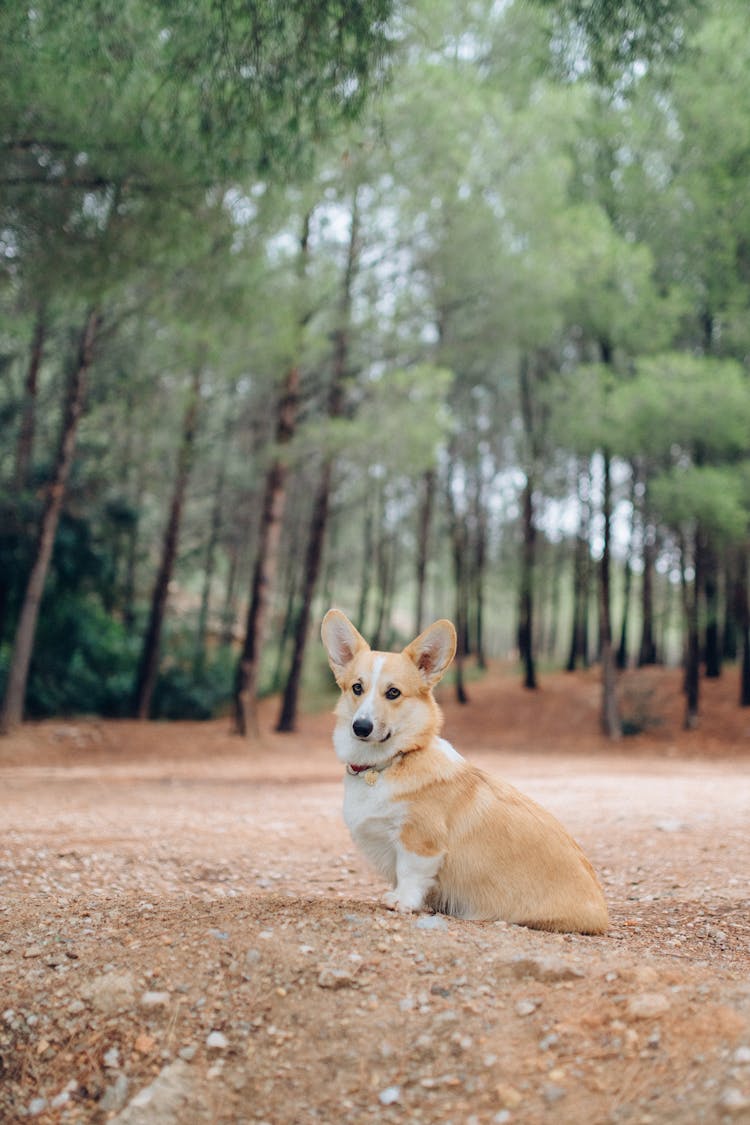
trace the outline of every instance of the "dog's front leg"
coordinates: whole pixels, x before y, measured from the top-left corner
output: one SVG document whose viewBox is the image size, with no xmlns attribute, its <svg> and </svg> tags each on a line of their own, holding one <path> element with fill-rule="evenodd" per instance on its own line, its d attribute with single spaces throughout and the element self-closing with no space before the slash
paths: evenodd
<svg viewBox="0 0 750 1125">
<path fill-rule="evenodd" d="M 422 909 L 428 894 L 434 884 L 443 859 L 442 853 L 434 855 L 419 855 L 410 851 L 401 844 L 397 845 L 396 871 L 396 887 L 384 896 L 384 902 L 387 907 L 405 913 L 418 911 Z"/>
</svg>

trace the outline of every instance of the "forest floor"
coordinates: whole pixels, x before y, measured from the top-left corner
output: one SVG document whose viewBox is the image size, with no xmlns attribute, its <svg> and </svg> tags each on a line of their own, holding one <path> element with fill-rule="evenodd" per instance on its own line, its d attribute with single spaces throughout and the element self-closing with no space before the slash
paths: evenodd
<svg viewBox="0 0 750 1125">
<path fill-rule="evenodd" d="M 601 874 L 613 920 L 607 936 L 551 935 L 504 924 L 394 915 L 378 905 L 383 887 L 356 853 L 343 823 L 341 773 L 330 746 L 331 714 L 305 716 L 293 737 L 270 734 L 274 711 L 266 711 L 261 742 L 249 748 L 230 734 L 227 722 L 162 724 L 87 720 L 29 724 L 0 745 L 0 1120 L 166 1125 L 202 1123 L 429 1122 L 582 1125 L 750 1121 L 750 713 L 738 709 L 735 671 L 703 686 L 701 729 L 682 732 L 679 675 L 664 669 L 626 675 L 623 686 L 626 711 L 639 724 L 659 724 L 612 747 L 597 734 L 599 689 L 596 673 L 549 674 L 537 693 L 524 693 L 515 675 L 497 669 L 470 686 L 471 704 L 460 709 L 444 688 L 445 734 L 466 757 L 507 779 L 553 811 L 579 840 Z"/>
</svg>

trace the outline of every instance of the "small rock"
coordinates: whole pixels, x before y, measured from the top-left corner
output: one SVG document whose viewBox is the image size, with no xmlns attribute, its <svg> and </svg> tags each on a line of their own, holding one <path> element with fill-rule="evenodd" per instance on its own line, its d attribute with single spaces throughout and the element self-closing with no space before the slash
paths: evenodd
<svg viewBox="0 0 750 1125">
<path fill-rule="evenodd" d="M 119 1074 L 113 1083 L 105 1091 L 98 1104 L 99 1108 L 104 1111 L 118 1111 L 123 1107 L 127 1099 L 129 1088 L 129 1080 L 125 1074 Z"/>
<path fill-rule="evenodd" d="M 39 1097 L 32 1099 L 27 1109 L 28 1116 L 34 1117 L 39 1115 L 47 1108 L 47 1099 L 43 1097 Z"/>
<path fill-rule="evenodd" d="M 434 915 L 420 915 L 415 923 L 418 929 L 430 931 L 444 931 L 448 929 L 448 924 L 446 919 L 441 915 L 436 914 Z"/>
<path fill-rule="evenodd" d="M 504 1083 L 500 1083 L 495 1088 L 495 1093 L 501 1106 L 505 1109 L 509 1110 L 517 1108 L 521 1103 L 523 1099 L 522 1094 L 514 1087 Z"/>
<path fill-rule="evenodd" d="M 187 1045 L 179 1049 L 178 1054 L 179 1058 L 189 1063 L 195 1056 L 197 1052 L 197 1045 Z"/>
<path fill-rule="evenodd" d="M 643 993 L 628 1000 L 626 1007 L 627 1015 L 632 1019 L 646 1019 L 655 1018 L 664 1014 L 669 1010 L 670 1004 L 667 997 L 659 993 Z"/>
<path fill-rule="evenodd" d="M 144 1008 L 154 1008 L 166 1006 L 170 1000 L 170 993 L 166 991 L 145 991 L 140 999 L 140 1006 Z"/>
<path fill-rule="evenodd" d="M 112 1119 L 111 1125 L 153 1125 L 157 1122 L 161 1125 L 178 1125 L 186 1120 L 186 1110 L 194 1096 L 190 1069 L 186 1063 L 180 1060 L 176 1060 L 163 1069 L 153 1082 L 139 1091 L 117 1117 Z"/>
<path fill-rule="evenodd" d="M 35 944 L 27 946 L 23 953 L 23 959 L 32 959 L 43 955 L 44 951 L 41 945 Z M 41 1099 L 34 1099 L 35 1102 Z"/>
<path fill-rule="evenodd" d="M 745 1115 L 750 1108 L 750 1097 L 746 1096 L 742 1091 L 736 1088 L 727 1088 L 722 1093 L 719 1102 L 720 1108 L 731 1117 Z"/>
<path fill-rule="evenodd" d="M 674 833 L 683 830 L 686 826 L 684 823 L 676 819 L 662 819 L 664 820 L 656 821 L 654 827 L 658 830 L 667 833 Z"/>
<path fill-rule="evenodd" d="M 325 967 L 320 970 L 317 980 L 318 987 L 336 990 L 355 986 L 355 976 L 359 966 L 350 969 L 348 968 L 334 969 L 329 967 Z"/>
<path fill-rule="evenodd" d="M 117 1069 L 120 1065 L 120 1054 L 117 1046 L 113 1046 L 106 1051 L 103 1056 L 103 1061 L 106 1068 L 113 1069 Z"/>
<path fill-rule="evenodd" d="M 229 1043 L 225 1035 L 220 1031 L 214 1030 L 207 1035 L 206 1046 L 208 1050 L 221 1051 L 228 1049 Z"/>
<path fill-rule="evenodd" d="M 153 1049 L 155 1045 L 155 1041 L 154 1037 L 145 1032 L 141 1032 L 136 1038 L 134 1044 L 134 1049 L 139 1053 L 145 1055 L 150 1053 Z"/>
<path fill-rule="evenodd" d="M 568 1092 L 562 1087 L 552 1083 L 547 1083 L 542 1088 L 542 1098 L 548 1105 L 552 1105 L 563 1099 Z"/>
<path fill-rule="evenodd" d="M 750 1064 L 750 1046 L 742 1045 L 735 1050 L 733 1057 L 733 1062 L 740 1065 L 745 1065 Z"/>
<path fill-rule="evenodd" d="M 378 1096 L 380 1103 L 384 1106 L 394 1105 L 400 1101 L 401 1094 L 401 1090 L 399 1086 L 390 1086 L 381 1091 Z"/>
<path fill-rule="evenodd" d="M 523 1017 L 529 1016 L 536 1011 L 537 1005 L 533 1000 L 520 1000 L 515 1005 L 515 1011 L 518 1016 Z"/>
</svg>

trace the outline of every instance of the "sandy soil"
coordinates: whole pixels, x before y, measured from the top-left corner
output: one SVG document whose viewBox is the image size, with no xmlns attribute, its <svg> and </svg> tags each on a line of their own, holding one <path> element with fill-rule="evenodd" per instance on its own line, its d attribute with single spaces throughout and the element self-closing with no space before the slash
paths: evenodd
<svg viewBox="0 0 750 1125">
<path fill-rule="evenodd" d="M 612 749 L 597 734 L 598 688 L 594 674 L 548 676 L 537 694 L 523 693 L 515 677 L 494 673 L 471 687 L 472 704 L 461 709 L 445 694 L 446 735 L 468 757 L 512 782 L 556 813 L 582 844 L 600 873 L 610 904 L 613 928 L 604 938 L 551 935 L 499 924 L 392 915 L 378 904 L 383 887 L 357 855 L 341 819 L 341 774 L 330 747 L 330 715 L 307 716 L 294 737 L 266 734 L 253 749 L 231 737 L 226 723 L 168 725 L 82 721 L 28 725 L 0 747 L 0 1121 L 145 1123 L 338 1122 L 571 1123 L 750 1122 L 750 715 L 737 709 L 732 673 L 705 688 L 702 730 L 681 733 L 678 676 L 664 671 L 626 678 L 623 695 L 630 711 L 660 724 Z"/>
</svg>

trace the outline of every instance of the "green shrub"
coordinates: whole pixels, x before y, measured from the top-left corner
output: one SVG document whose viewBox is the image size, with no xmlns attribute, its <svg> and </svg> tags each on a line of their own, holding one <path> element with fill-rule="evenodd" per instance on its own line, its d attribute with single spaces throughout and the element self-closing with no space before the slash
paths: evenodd
<svg viewBox="0 0 750 1125">
<path fill-rule="evenodd" d="M 92 596 L 59 592 L 44 600 L 40 616 L 26 699 L 26 714 L 39 718 L 55 715 L 91 713 L 120 718 L 128 713 L 138 653 L 138 642 L 115 620 L 108 616 Z"/>
<path fill-rule="evenodd" d="M 152 701 L 152 717 L 162 719 L 206 720 L 226 711 L 232 700 L 236 658 L 228 649 L 219 649 L 205 658 L 200 668 L 195 667 L 191 640 L 186 637 L 181 643 L 179 638 L 171 637 L 164 647 L 165 654 Z"/>
</svg>

